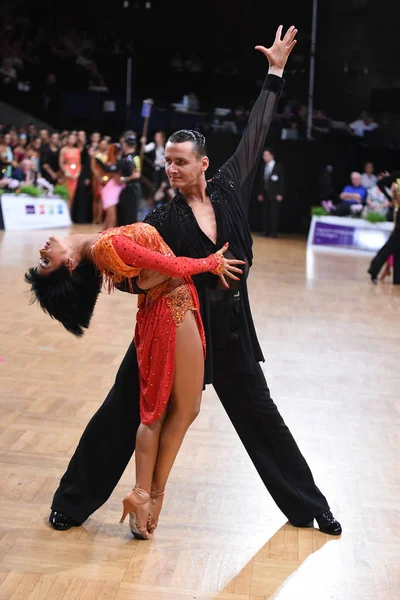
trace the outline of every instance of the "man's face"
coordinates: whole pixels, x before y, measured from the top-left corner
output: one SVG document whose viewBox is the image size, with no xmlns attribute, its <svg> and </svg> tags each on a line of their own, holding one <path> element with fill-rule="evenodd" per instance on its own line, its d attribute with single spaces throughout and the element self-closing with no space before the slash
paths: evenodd
<svg viewBox="0 0 400 600">
<path fill-rule="evenodd" d="M 264 151 L 262 156 L 264 161 L 264 162 L 268 164 L 273 158 L 273 156 L 268 150 Z"/>
<path fill-rule="evenodd" d="M 353 173 L 351 177 L 352 186 L 357 187 L 361 186 L 361 178 L 360 174 L 356 173 Z"/>
<path fill-rule="evenodd" d="M 184 189 L 199 183 L 204 176 L 204 174 L 208 167 L 209 161 L 208 157 L 201 157 L 200 159 L 194 151 L 193 143 L 189 141 L 177 143 L 167 143 L 165 153 L 165 169 L 172 188 Z"/>
<path fill-rule="evenodd" d="M 41 139 L 43 142 L 47 140 L 49 136 L 49 133 L 47 129 L 41 129 L 39 134 Z"/>
</svg>

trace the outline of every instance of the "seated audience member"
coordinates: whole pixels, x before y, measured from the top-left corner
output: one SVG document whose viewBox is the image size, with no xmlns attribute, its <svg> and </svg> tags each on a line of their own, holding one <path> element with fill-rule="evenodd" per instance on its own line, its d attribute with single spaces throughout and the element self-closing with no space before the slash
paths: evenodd
<svg viewBox="0 0 400 600">
<path fill-rule="evenodd" d="M 367 190 L 366 204 L 367 212 L 376 212 L 387 217 L 390 206 L 391 208 L 391 203 L 388 199 L 385 194 L 376 183 Z M 384 173 L 379 173 L 377 177 L 377 182 L 382 180 L 385 175 Z M 386 187 L 385 190 L 390 196 L 390 188 Z"/>
<path fill-rule="evenodd" d="M 24 132 L 18 136 L 17 145 L 13 148 L 14 162 L 14 166 L 17 168 L 25 157 L 27 146 L 27 136 Z"/>
<path fill-rule="evenodd" d="M 361 185 L 361 173 L 354 171 L 350 174 L 351 184 L 344 187 L 339 197 L 341 202 L 336 207 L 336 214 L 339 216 L 345 216 L 362 209 L 365 204 L 367 194 L 367 190 Z M 351 208 L 352 206 L 357 207 L 354 212 Z"/>
<path fill-rule="evenodd" d="M 37 180 L 37 173 L 35 167 L 35 162 L 29 158 L 24 158 L 21 162 L 18 168 L 14 169 L 12 177 L 20 182 L 20 185 L 35 185 Z"/>
<path fill-rule="evenodd" d="M 369 161 L 364 164 L 363 174 L 362 172 L 361 178 L 361 182 L 362 186 L 366 188 L 367 190 L 372 187 L 375 186 L 377 181 L 377 177 L 374 173 L 374 166 L 372 162 Z"/>
<path fill-rule="evenodd" d="M 25 158 L 31 159 L 34 165 L 35 171 L 38 174 L 40 171 L 40 152 L 42 143 L 41 138 L 37 135 L 26 148 Z"/>
<path fill-rule="evenodd" d="M 351 133 L 361 138 L 364 137 L 364 133 L 367 131 L 372 131 L 378 128 L 378 124 L 374 121 L 371 115 L 366 111 L 362 111 L 359 119 L 349 123 L 348 127 Z"/>
<path fill-rule="evenodd" d="M 312 135 L 315 140 L 321 140 L 325 138 L 330 132 L 330 122 L 322 110 L 316 110 L 313 116 L 312 121 Z"/>
</svg>

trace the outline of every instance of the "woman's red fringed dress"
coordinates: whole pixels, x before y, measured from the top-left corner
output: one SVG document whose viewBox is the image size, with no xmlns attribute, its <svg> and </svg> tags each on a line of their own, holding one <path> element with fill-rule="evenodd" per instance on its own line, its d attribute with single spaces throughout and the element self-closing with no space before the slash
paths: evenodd
<svg viewBox="0 0 400 600">
<path fill-rule="evenodd" d="M 160 418 L 168 402 L 171 392 L 175 369 L 176 329 L 182 322 L 188 310 L 192 310 L 195 316 L 205 356 L 206 348 L 204 329 L 200 313 L 199 300 L 191 275 L 209 271 L 217 273 L 222 263 L 214 253 L 205 259 L 194 259 L 183 257 L 176 257 L 155 228 L 144 223 L 134 224 L 106 230 L 92 246 L 92 253 L 95 264 L 108 284 L 108 291 L 111 292 L 116 284 L 139 275 L 142 269 L 148 269 L 182 279 L 182 284 L 174 289 L 169 288 L 169 280 L 151 289 L 144 295 L 139 295 L 137 317 L 134 337 L 138 361 L 140 389 L 140 415 L 142 424 L 151 424 Z"/>
</svg>

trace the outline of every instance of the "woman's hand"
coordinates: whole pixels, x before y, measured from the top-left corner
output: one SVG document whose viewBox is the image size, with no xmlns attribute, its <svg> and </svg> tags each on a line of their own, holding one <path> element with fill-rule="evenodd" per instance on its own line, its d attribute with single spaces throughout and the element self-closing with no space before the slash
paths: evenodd
<svg viewBox="0 0 400 600">
<path fill-rule="evenodd" d="M 265 55 L 268 60 L 270 68 L 275 68 L 279 70 L 283 70 L 286 64 L 288 58 L 292 50 L 296 43 L 295 37 L 298 30 L 292 25 L 288 30 L 281 41 L 282 29 L 282 25 L 280 25 L 277 30 L 275 39 L 273 45 L 267 49 L 263 46 L 256 46 L 255 49 L 260 51 Z"/>
<path fill-rule="evenodd" d="M 216 273 L 219 277 L 226 288 L 230 287 L 228 282 L 226 281 L 226 277 L 235 280 L 239 281 L 241 279 L 234 274 L 236 273 L 240 275 L 243 274 L 243 271 L 234 265 L 245 265 L 246 263 L 241 260 L 225 258 L 224 254 L 228 249 L 230 243 L 226 243 L 222 248 L 215 253 L 219 263 Z"/>
</svg>

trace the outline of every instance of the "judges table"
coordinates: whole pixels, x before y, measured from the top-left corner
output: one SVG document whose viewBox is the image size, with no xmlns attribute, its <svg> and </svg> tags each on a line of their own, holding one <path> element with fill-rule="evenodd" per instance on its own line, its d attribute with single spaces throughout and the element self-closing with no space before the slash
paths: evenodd
<svg viewBox="0 0 400 600">
<path fill-rule="evenodd" d="M 308 249 L 326 249 L 334 252 L 366 254 L 375 254 L 386 242 L 394 228 L 394 224 L 390 222 L 371 223 L 362 218 L 358 218 L 327 216 L 313 216 L 309 230 L 307 246 Z"/>
<path fill-rule="evenodd" d="M 72 226 L 71 220 L 67 202 L 57 197 L 52 198 L 48 197 L 34 197 L 22 194 L 18 195 L 5 193 L 0 196 L 0 229 L 11 230 L 18 230 L 49 229 Z"/>
</svg>

